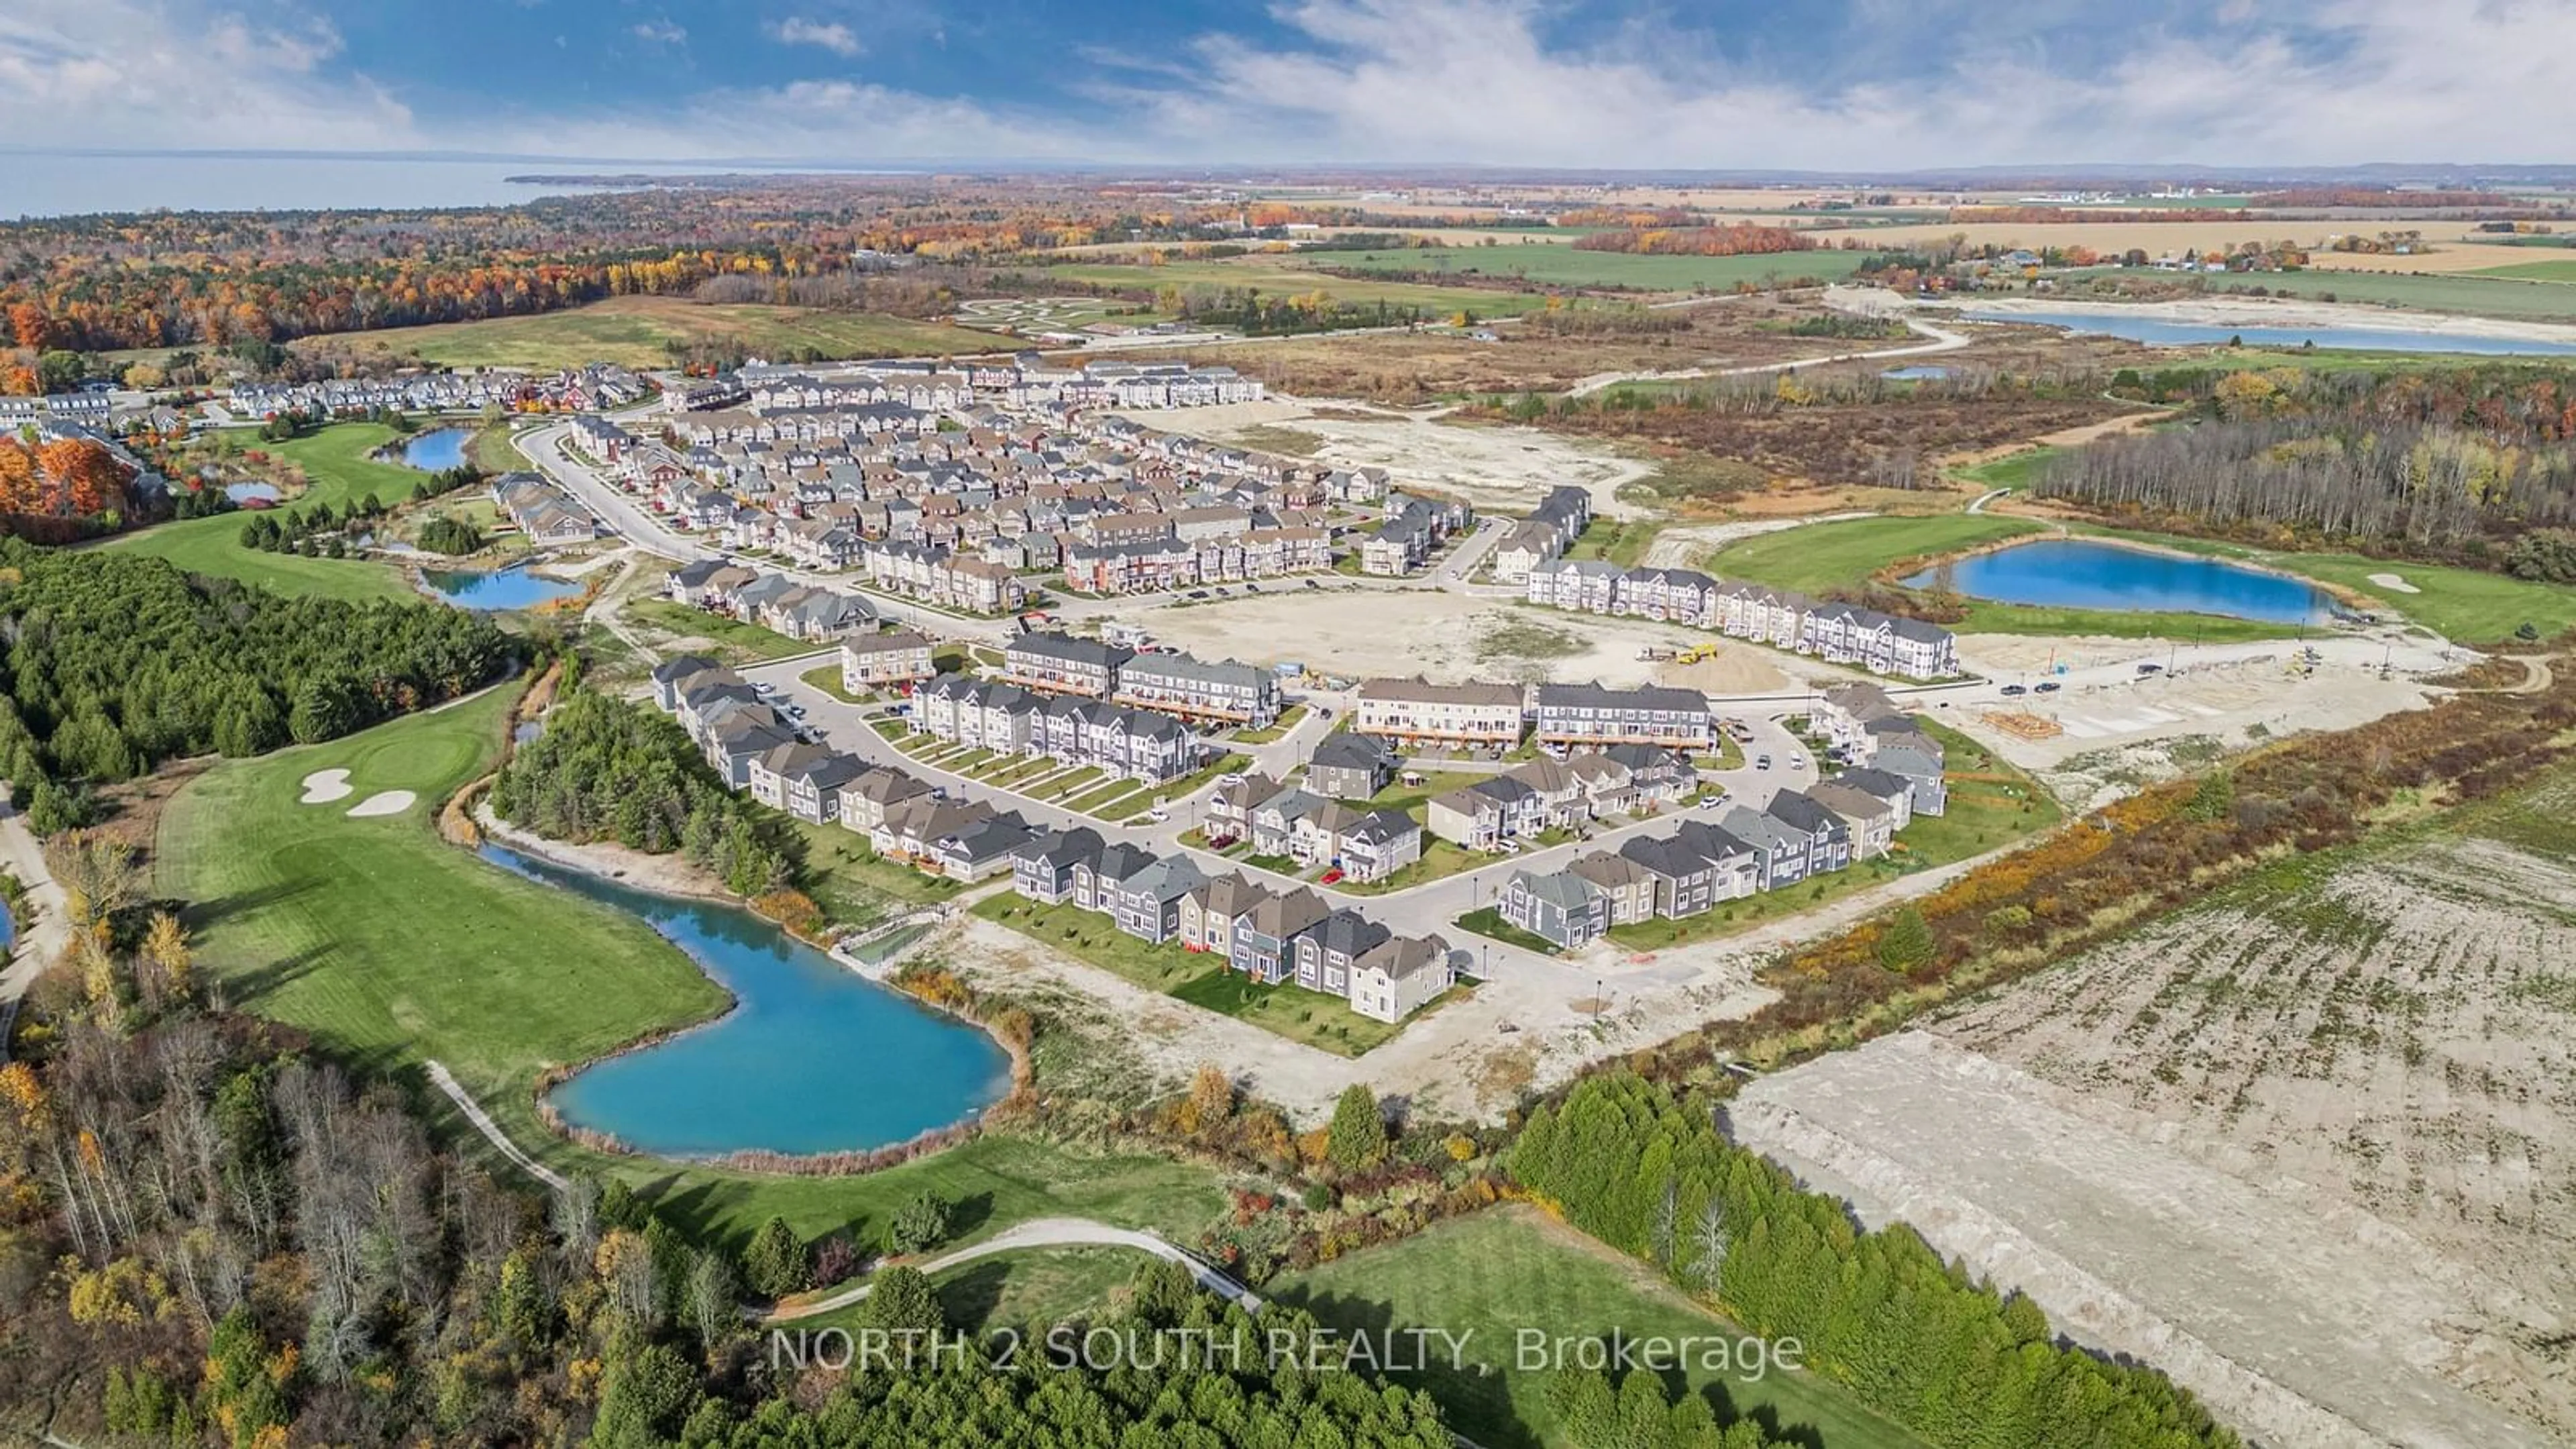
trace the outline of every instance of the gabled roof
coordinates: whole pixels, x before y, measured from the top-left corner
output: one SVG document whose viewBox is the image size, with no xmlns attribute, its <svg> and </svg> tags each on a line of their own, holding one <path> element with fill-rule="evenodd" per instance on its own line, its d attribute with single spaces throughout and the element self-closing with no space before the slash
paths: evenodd
<svg viewBox="0 0 2576 1449">
<path fill-rule="evenodd" d="M 1544 874 L 1523 870 L 1514 873 L 1505 889 L 1523 888 L 1535 899 L 1555 905 L 1568 912 L 1588 912 L 1601 888 L 1583 877 L 1563 870 Z"/>
</svg>

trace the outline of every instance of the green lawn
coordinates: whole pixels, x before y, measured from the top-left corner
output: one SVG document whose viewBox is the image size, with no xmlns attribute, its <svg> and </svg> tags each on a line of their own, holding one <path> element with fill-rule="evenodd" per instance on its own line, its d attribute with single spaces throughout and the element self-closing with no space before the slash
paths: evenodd
<svg viewBox="0 0 2576 1449">
<path fill-rule="evenodd" d="M 713 652 L 729 663 L 763 661 L 816 652 L 824 646 L 780 634 L 754 623 L 723 617 L 671 600 L 656 598 L 633 598 L 621 606 L 621 612 L 630 622 L 671 639 L 703 639 L 714 646 Z"/>
<path fill-rule="evenodd" d="M 1405 784 L 1400 771 L 1398 778 L 1365 802 L 1373 808 L 1390 808 L 1411 812 L 1433 798 L 1493 777 L 1492 771 L 1417 771 L 1421 784 Z"/>
<path fill-rule="evenodd" d="M 975 1333 L 1010 1327 L 1052 1326 L 1073 1319 L 1097 1317 L 1105 1306 L 1133 1283 L 1137 1273 L 1152 1260 L 1136 1250 L 1105 1247 L 1055 1247 L 1014 1250 L 953 1267 L 934 1276 L 931 1281 L 948 1324 L 959 1331 Z M 796 1327 L 811 1330 L 857 1327 L 864 1307 L 856 1305 L 797 1322 Z"/>
<path fill-rule="evenodd" d="M 1120 778 L 1066 801 L 1067 809 L 1088 813 L 1138 791 L 1141 783 L 1131 779 Z"/>
<path fill-rule="evenodd" d="M 1082 807 L 1098 818 L 1111 821 L 1123 820 L 1149 809 L 1158 796 L 1169 804 L 1180 802 L 1207 788 L 1222 775 L 1248 770 L 1251 762 L 1248 756 L 1227 754 L 1192 774 L 1144 788 L 1122 798 L 1114 798 L 1105 806 Z"/>
<path fill-rule="evenodd" d="M 1716 551 L 1706 561 L 1707 569 L 1723 579 L 1742 580 L 1813 594 L 1862 583 L 1878 571 L 1904 560 L 1967 548 L 2042 531 L 2042 526 L 2029 520 L 1998 515 L 1956 513 L 1920 516 L 1878 517 L 1805 525 L 1743 539 Z"/>
<path fill-rule="evenodd" d="M 802 672 L 799 677 L 802 682 L 820 690 L 845 703 L 858 704 L 867 702 L 872 696 L 866 694 L 854 694 L 843 687 L 843 673 L 839 662 L 833 662 Z"/>
<path fill-rule="evenodd" d="M 1744 284 L 1759 286 L 1805 278 L 1837 280 L 1851 276 L 1871 253 L 1821 249 L 1791 253 L 1722 257 L 1647 255 L 1588 250 L 1552 243 L 1508 243 L 1490 246 L 1390 250 L 1375 252 L 1317 255 L 1316 263 L 1354 270 L 1403 273 L 1418 271 L 1486 278 L 1510 278 L 1538 285 L 1618 287 L 1650 291 L 1729 290 Z"/>
<path fill-rule="evenodd" d="M 671 345 L 736 344 L 757 355 L 812 354 L 833 358 L 894 355 L 936 355 L 1002 351 L 1014 345 L 1011 339 L 972 329 L 885 316 L 757 304 L 710 305 L 663 297 L 624 297 L 554 313 L 333 335 L 309 340 L 416 356 L 450 367 L 515 366 L 556 370 L 606 361 L 642 370 L 672 366 Z"/>
<path fill-rule="evenodd" d="M 2472 275 L 2525 281 L 2567 283 L 2576 283 L 2576 260 L 2554 259 L 2478 269 Z"/>
<path fill-rule="evenodd" d="M 1282 738 L 1298 726 L 1307 715 L 1307 705 L 1297 704 L 1288 707 L 1271 726 L 1259 729 L 1237 731 L 1232 737 L 1235 743 L 1249 744 L 1270 743 Z"/>
<path fill-rule="evenodd" d="M 167 522 L 109 540 L 102 548 L 167 559 L 193 573 L 239 579 L 286 594 L 359 600 L 372 599 L 422 600 L 394 566 L 366 560 L 308 558 L 247 548 L 239 540 L 248 513 L 238 512 Z M 398 436 L 381 424 L 342 423 L 284 443 L 256 445 L 303 468 L 309 488 L 286 505 L 290 508 L 328 502 L 337 513 L 372 492 L 388 507 L 401 503 L 426 475 L 409 467 L 376 462 L 365 455 Z"/>
<path fill-rule="evenodd" d="M 1041 801 L 1056 801 L 1100 778 L 1102 772 L 1098 766 L 1085 765 L 1076 768 L 1027 792 L 1031 798 Z"/>
<path fill-rule="evenodd" d="M 513 691 L 505 687 L 444 711 L 397 721 L 347 739 L 219 765 L 178 793 L 161 821 L 155 892 L 184 900 L 203 964 L 240 1008 L 309 1031 L 319 1049 L 363 1071 L 393 1075 L 437 1113 L 440 1124 L 507 1178 L 512 1172 L 417 1075 L 425 1058 L 445 1062 L 520 1145 L 562 1170 L 614 1174 L 654 1197 L 684 1225 L 738 1241 L 774 1212 L 811 1237 L 860 1221 L 881 1223 L 897 1203 L 928 1185 L 966 1205 L 971 1237 L 1038 1215 L 1078 1213 L 1194 1236 L 1223 1206 L 1214 1179 L 1200 1170 L 1150 1158 L 1097 1158 L 1067 1149 L 996 1135 L 868 1178 L 784 1177 L 704 1169 L 645 1157 L 600 1157 L 552 1136 L 536 1119 L 531 1091 L 543 1065 L 584 1061 L 649 1031 L 720 1013 L 726 995 L 647 925 L 619 911 L 521 878 L 437 840 L 430 814 L 449 792 L 490 767 Z M 340 807 L 297 804 L 304 775 L 326 767 L 351 770 L 352 803 L 382 789 L 414 789 L 420 802 L 399 816 L 351 820 Z"/>
<path fill-rule="evenodd" d="M 1153 945 L 1122 932 L 1108 917 L 1066 905 L 1047 906 L 1004 892 L 984 898 L 969 908 L 975 915 L 1010 928 L 1051 949 L 1100 968 L 1140 986 L 1236 1018 L 1290 1039 L 1354 1057 L 1391 1038 L 1401 1028 L 1358 1015 L 1342 1000 L 1291 985 L 1264 986 L 1228 969 L 1213 954 L 1186 952 L 1176 941 Z"/>
<path fill-rule="evenodd" d="M 837 824 L 822 825 L 786 817 L 806 843 L 807 891 L 836 924 L 866 925 L 885 913 L 889 905 L 900 909 L 947 899 L 961 888 L 957 881 L 933 876 L 878 858 L 865 837 Z"/>
<path fill-rule="evenodd" d="M 1331 1326 L 1347 1330 L 1419 1327 L 1465 1336 L 1464 1368 L 1452 1371 L 1443 1353 L 1416 1383 L 1441 1401 L 1451 1427 L 1489 1449 L 1531 1449 L 1568 1442 L 1550 1406 L 1551 1374 L 1519 1367 L 1522 1330 L 1537 1330 L 1543 1344 L 1620 1332 L 1630 1337 L 1740 1339 L 1741 1331 L 1636 1264 L 1525 1208 L 1497 1208 L 1439 1224 L 1409 1239 L 1352 1254 L 1272 1285 L 1275 1300 L 1307 1309 Z M 1859 1404 L 1843 1388 L 1808 1374 L 1774 1369 L 1756 1378 L 1695 1364 L 1684 1379 L 1694 1391 L 1716 1395 L 1722 1422 L 1746 1416 L 1764 1419 L 1775 1432 L 1826 1449 L 1914 1449 L 1920 1440 Z"/>
<path fill-rule="evenodd" d="M 1330 888 L 1358 895 L 1377 895 L 1410 889 L 1493 862 L 1494 858 L 1470 851 L 1452 842 L 1430 836 L 1426 831 L 1421 858 L 1374 882 L 1340 881 Z"/>
<path fill-rule="evenodd" d="M 1453 923 L 1467 931 L 1507 945 L 1547 955 L 1557 955 L 1560 948 L 1545 938 L 1512 925 L 1503 918 L 1498 907 L 1486 906 L 1462 915 Z"/>
</svg>

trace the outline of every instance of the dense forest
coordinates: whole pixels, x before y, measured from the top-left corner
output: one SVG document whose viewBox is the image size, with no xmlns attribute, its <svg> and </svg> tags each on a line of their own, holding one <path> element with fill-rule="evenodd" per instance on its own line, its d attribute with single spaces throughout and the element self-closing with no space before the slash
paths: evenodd
<svg viewBox="0 0 2576 1449">
<path fill-rule="evenodd" d="M 166 561 L 90 551 L 66 552 L 0 539 L 0 627 L 8 641 L 0 663 L 0 770 L 45 829 L 67 823 L 58 783 L 130 779 L 173 757 L 214 752 L 237 756 L 340 736 L 397 714 L 455 697 L 495 678 L 512 654 L 506 635 L 478 615 L 431 605 L 285 597 L 234 581 L 188 575 Z"/>
<path fill-rule="evenodd" d="M 2176 526 L 2482 563 L 2497 562 L 2515 537 L 2530 529 L 2567 527 L 2576 516 L 2576 374 L 2562 369 L 2488 365 L 2441 369 L 2176 369 L 2114 376 L 2113 391 L 2185 409 L 2194 425 L 2096 442 L 2049 465 L 2034 492 L 2122 517 Z"/>
<path fill-rule="evenodd" d="M 1438 1407 L 1423 1393 L 1269 1354 L 1270 1333 L 1302 1331 L 1311 1320 L 1275 1306 L 1254 1320 L 1198 1290 L 1184 1269 L 1159 1263 L 1094 1319 L 1134 1355 L 1097 1340 L 1023 1333 L 1019 1351 L 958 1337 L 920 1273 L 884 1267 L 847 1340 L 879 1345 L 879 1359 L 834 1365 L 828 1341 L 803 1368 L 739 1313 L 743 1289 L 779 1245 L 694 1242 L 629 1191 L 581 1182 L 545 1200 L 434 1146 L 391 1084 L 358 1085 L 283 1029 L 206 1008 L 185 931 L 139 902 L 139 870 L 120 844 L 76 837 L 57 842 L 58 873 L 77 885 L 76 960 L 41 983 L 18 1059 L 0 1067 L 0 1423 L 30 1438 L 40 1429 L 86 1443 L 285 1449 L 291 1445 L 419 1443 L 875 1447 L 1000 1444 L 1447 1448 Z M 1203 1351 L 1155 1355 L 1157 1335 Z M 1099 1345 L 1086 1353 L 1039 1350 L 1057 1341 Z"/>
<path fill-rule="evenodd" d="M 1838 1199 L 1801 1190 L 1781 1168 L 1728 1142 L 1709 1115 L 1632 1074 L 1618 1073 L 1584 1081 L 1559 1105 L 1534 1112 L 1509 1157 L 1516 1178 L 1586 1232 L 1653 1265 L 1675 1283 L 1710 1300 L 1750 1333 L 1802 1341 L 1808 1366 L 1943 1449 L 2044 1449 L 2067 1444 L 2118 1444 L 2130 1449 L 2234 1449 L 2239 1440 L 2158 1372 L 2110 1364 L 2054 1341 L 2046 1317 L 2034 1304 L 1967 1280 L 1910 1230 L 1861 1231 Z"/>
<path fill-rule="evenodd" d="M 547 711 L 543 733 L 519 746 L 493 786 L 490 803 L 502 819 L 550 838 L 578 842 L 609 840 L 648 853 L 683 852 L 746 898 L 768 895 L 793 887 L 801 867 L 796 838 L 746 796 L 728 791 L 675 721 L 643 705 L 583 688 L 572 688 Z"/>
</svg>

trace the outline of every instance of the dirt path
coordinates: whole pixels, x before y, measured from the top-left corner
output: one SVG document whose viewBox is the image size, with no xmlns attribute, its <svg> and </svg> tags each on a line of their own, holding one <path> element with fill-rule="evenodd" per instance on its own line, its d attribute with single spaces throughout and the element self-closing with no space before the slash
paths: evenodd
<svg viewBox="0 0 2576 1449">
<path fill-rule="evenodd" d="M 1909 319 L 1903 319 L 1907 327 L 1929 341 L 1897 347 L 1845 352 L 1785 361 L 1717 368 L 1693 368 L 1653 371 L 1603 373 L 1584 378 L 1568 389 L 1568 396 L 1582 397 L 1625 383 L 1675 381 L 1774 373 L 1852 361 L 1904 358 L 1953 351 L 1970 346 L 1971 337 Z"/>
<path fill-rule="evenodd" d="M 15 806 L 0 800 L 0 863 L 26 887 L 27 914 L 15 922 L 16 933 L 5 970 L 0 970 L 0 1061 L 7 1060 L 7 1045 L 19 1001 L 37 977 L 60 956 L 69 939 L 63 889 L 51 876 L 38 841 Z"/>
<path fill-rule="evenodd" d="M 425 1064 L 431 1081 L 454 1102 L 467 1118 L 490 1143 L 515 1165 L 552 1191 L 561 1192 L 568 1190 L 570 1183 L 555 1171 L 534 1159 L 509 1138 L 442 1063 L 432 1059 Z"/>
<path fill-rule="evenodd" d="M 1257 1314 L 1263 1301 L 1249 1289 L 1156 1234 L 1117 1227 L 1093 1220 L 1072 1218 L 1041 1218 L 1015 1225 L 991 1239 L 913 1265 L 926 1276 L 1001 1253 L 1047 1247 L 1113 1247 L 1130 1249 L 1184 1265 L 1202 1287 Z M 787 1323 L 817 1316 L 863 1301 L 872 1293 L 873 1283 L 863 1282 L 814 1301 L 783 1305 L 764 1313 L 746 1309 L 746 1315 L 767 1324 Z"/>
</svg>

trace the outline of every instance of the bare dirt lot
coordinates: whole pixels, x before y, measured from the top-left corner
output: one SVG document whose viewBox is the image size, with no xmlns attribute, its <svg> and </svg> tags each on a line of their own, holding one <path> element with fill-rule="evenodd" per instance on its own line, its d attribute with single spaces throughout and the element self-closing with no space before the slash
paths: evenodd
<svg viewBox="0 0 2576 1449">
<path fill-rule="evenodd" d="M 1274 398 L 1259 402 L 1195 409 L 1188 417 L 1191 432 L 1229 442 L 1255 429 L 1250 440 L 1275 447 L 1277 431 L 1304 433 L 1320 440 L 1308 457 L 1335 467 L 1377 466 L 1386 469 L 1399 487 L 1418 486 L 1458 497 L 1484 510 L 1522 513 L 1534 507 L 1550 487 L 1579 485 L 1591 493 L 1596 511 L 1614 519 L 1641 516 L 1642 509 L 1617 497 L 1620 487 L 1652 473 L 1654 464 L 1595 444 L 1528 427 L 1450 423 L 1431 413 L 1382 410 Z M 1169 424 L 1168 414 L 1138 414 L 1149 425 Z"/>
<path fill-rule="evenodd" d="M 1643 646 L 1674 650 L 1712 641 L 1705 632 L 1638 620 L 1598 618 L 1530 608 L 1507 599 L 1429 590 L 1309 590 L 1155 611 L 1149 618 L 1156 637 L 1194 652 L 1268 662 L 1295 659 L 1314 671 L 1356 679 L 1417 674 L 1445 682 L 1469 678 L 1599 682 L 1615 686 L 1670 682 L 1720 695 L 1766 694 L 1792 688 L 1787 660 L 1748 645 L 1727 645 L 1717 657 L 1686 668 L 1637 658 Z M 1817 667 L 1818 677 L 1841 677 L 1840 672 Z"/>
<path fill-rule="evenodd" d="M 2275 1445 L 2491 1446 L 2566 1443 L 2576 1434 L 2576 1385 L 2569 1377 L 2576 1280 L 2576 876 L 2566 853 L 2576 780 L 2564 775 L 2517 811 L 2304 875 L 2285 865 L 2268 881 L 1904 1033 L 1779 1074 L 1749 1089 L 1734 1116 L 1742 1135 L 1852 1196 L 1870 1217 L 1903 1216 L 1975 1270 L 2025 1289 L 2079 1338 L 2163 1364 L 2228 1419 Z"/>
</svg>

